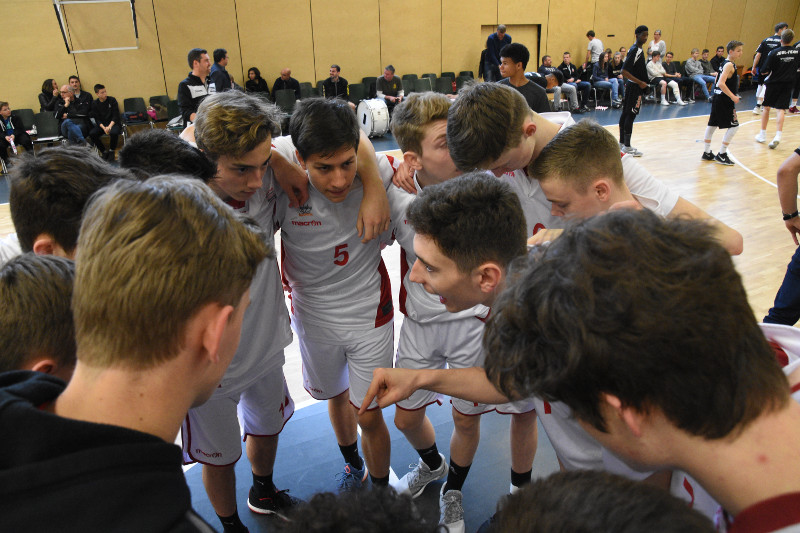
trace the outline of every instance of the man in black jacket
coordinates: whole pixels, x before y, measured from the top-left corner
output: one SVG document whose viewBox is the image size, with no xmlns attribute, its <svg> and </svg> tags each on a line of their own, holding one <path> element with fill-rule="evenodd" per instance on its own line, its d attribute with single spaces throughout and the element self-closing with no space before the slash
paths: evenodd
<svg viewBox="0 0 800 533">
<path fill-rule="evenodd" d="M 0 102 L 0 157 L 7 164 L 9 160 L 8 149 L 12 146 L 23 146 L 29 151 L 33 151 L 33 144 L 22 123 L 21 119 L 17 116 L 12 116 L 10 107 L 8 102 Z"/>
<path fill-rule="evenodd" d="M 114 97 L 108 96 L 106 88 L 101 84 L 94 85 L 94 91 L 98 98 L 92 102 L 90 117 L 94 120 L 95 123 L 89 135 L 93 142 L 100 152 L 102 157 L 109 161 L 114 161 L 118 138 L 121 131 L 120 125 L 121 123 L 118 103 Z M 107 152 L 101 138 L 104 134 L 109 136 L 110 144 Z"/>
<path fill-rule="evenodd" d="M 209 79 L 211 64 L 207 51 L 203 49 L 195 48 L 188 53 L 188 64 L 192 70 L 184 80 L 179 83 L 177 98 L 184 124 L 194 121 L 198 107 L 205 97 L 217 91 L 215 83 Z"/>
<path fill-rule="evenodd" d="M 213 51 L 214 63 L 211 68 L 210 75 L 210 79 L 215 85 L 217 92 L 224 92 L 233 89 L 233 84 L 230 76 L 227 72 L 226 67 L 229 61 L 227 50 L 220 48 Z"/>
<path fill-rule="evenodd" d="M 571 56 L 570 52 L 564 52 L 562 63 L 557 67 L 561 72 L 563 76 L 565 84 L 574 85 L 579 92 L 581 103 L 581 108 L 584 110 L 588 110 L 587 105 L 589 98 L 589 93 L 592 86 L 589 81 L 583 81 L 580 77 L 578 70 L 571 62 Z"/>
<path fill-rule="evenodd" d="M 91 110 L 91 97 L 86 101 L 85 96 L 78 100 L 75 95 L 75 90 L 71 83 L 70 85 L 63 85 L 60 90 L 61 99 L 56 106 L 55 117 L 60 121 L 60 131 L 62 136 L 68 139 L 69 143 L 82 145 L 86 142 L 85 138 L 88 136 L 90 129 L 89 115 Z M 88 94 L 84 92 L 80 94 Z"/>
</svg>

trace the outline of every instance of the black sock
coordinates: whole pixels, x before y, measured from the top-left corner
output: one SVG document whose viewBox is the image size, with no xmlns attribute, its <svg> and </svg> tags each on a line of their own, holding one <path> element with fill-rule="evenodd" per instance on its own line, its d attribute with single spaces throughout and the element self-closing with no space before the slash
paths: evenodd
<svg viewBox="0 0 800 533">
<path fill-rule="evenodd" d="M 357 444 L 357 440 L 350 445 L 344 445 L 346 446 L 339 445 L 340 450 L 343 457 L 345 461 L 358 470 L 361 470 L 363 467 L 363 461 L 358 452 Z"/>
<path fill-rule="evenodd" d="M 241 521 L 237 512 L 235 510 L 234 514 L 228 517 L 224 517 L 217 515 L 219 519 L 223 526 L 225 533 L 244 533 L 248 531 L 246 527 Z"/>
<path fill-rule="evenodd" d="M 517 473 L 512 468 L 511 473 L 511 484 L 515 487 L 519 488 L 531 482 L 532 474 L 532 469 L 524 473 Z"/>
<path fill-rule="evenodd" d="M 389 475 L 380 478 L 372 476 L 372 474 L 369 475 L 369 476 L 373 485 L 379 487 L 387 487 L 389 483 Z"/>
<path fill-rule="evenodd" d="M 265 476 L 258 476 L 254 473 L 252 474 L 253 482 L 253 486 L 257 496 L 259 497 L 270 496 L 276 492 L 277 490 L 273 483 L 273 478 L 272 474 Z"/>
<path fill-rule="evenodd" d="M 458 465 L 451 460 L 450 462 L 449 473 L 444 487 L 443 494 L 450 490 L 461 490 L 465 481 L 471 466 L 472 465 L 463 466 Z"/>
<path fill-rule="evenodd" d="M 423 449 L 418 449 L 416 450 L 423 461 L 431 470 L 435 470 L 440 467 L 442 463 L 442 459 L 438 451 L 435 441 L 431 447 Z"/>
</svg>

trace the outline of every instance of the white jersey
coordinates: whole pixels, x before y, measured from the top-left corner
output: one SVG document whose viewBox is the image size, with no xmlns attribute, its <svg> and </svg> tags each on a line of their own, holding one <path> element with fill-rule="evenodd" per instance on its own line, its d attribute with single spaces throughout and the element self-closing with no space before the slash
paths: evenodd
<svg viewBox="0 0 800 533">
<path fill-rule="evenodd" d="M 5 236 L 7 237 L 0 238 L 0 266 L 22 253 L 16 232 L 12 233 Z"/>
<path fill-rule="evenodd" d="M 296 319 L 302 322 L 304 333 L 311 339 L 328 342 L 333 341 L 332 334 L 341 339 L 353 340 L 392 320 L 393 313 L 390 283 L 387 271 L 380 254 L 381 238 L 363 244 L 357 233 L 356 222 L 363 194 L 361 178 L 356 176 L 350 191 L 344 201 L 337 203 L 331 202 L 309 182 L 309 199 L 303 206 L 289 207 L 289 198 L 279 190 L 275 218 L 277 226 L 281 228 L 283 280 L 290 287 L 292 311 Z M 273 148 L 295 164 L 299 164 L 291 138 L 285 136 L 273 139 Z M 379 172 L 384 183 L 389 183 L 394 172 L 393 159 L 381 154 L 378 158 Z"/>
<path fill-rule="evenodd" d="M 670 189 L 662 182 L 653 176 L 629 154 L 622 155 L 623 176 L 626 184 L 631 193 L 643 207 L 652 211 L 662 217 L 666 217 L 673 210 L 679 199 L 679 195 Z"/>
<path fill-rule="evenodd" d="M 411 269 L 416 259 L 413 247 L 413 241 L 415 232 L 406 219 L 406 211 L 408 207 L 414 200 L 416 196 L 392 184 L 387 191 L 391 208 L 391 215 L 393 235 L 400 246 L 402 284 L 399 295 L 400 310 L 405 316 L 422 323 L 435 321 L 439 322 L 450 321 L 468 317 L 476 317 L 484 318 L 488 316 L 489 308 L 479 304 L 472 308 L 455 313 L 448 312 L 445 305 L 441 303 L 438 296 L 428 293 L 421 284 L 410 281 L 409 277 Z M 415 184 L 419 193 L 421 188 L 415 177 Z"/>
<path fill-rule="evenodd" d="M 283 349 L 293 341 L 289 318 L 284 299 L 278 264 L 275 259 L 266 259 L 260 265 L 250 287 L 250 303 L 244 315 L 240 342 L 236 353 L 223 378 L 223 383 L 239 383 L 244 380 L 252 380 L 284 364 L 285 359 Z M 234 210 L 254 218 L 271 240 L 270 245 L 274 247 L 273 229 L 274 225 L 273 215 L 276 201 L 276 187 L 272 171 L 268 170 L 263 179 L 262 188 L 244 203 L 234 201 L 229 203 Z"/>
</svg>

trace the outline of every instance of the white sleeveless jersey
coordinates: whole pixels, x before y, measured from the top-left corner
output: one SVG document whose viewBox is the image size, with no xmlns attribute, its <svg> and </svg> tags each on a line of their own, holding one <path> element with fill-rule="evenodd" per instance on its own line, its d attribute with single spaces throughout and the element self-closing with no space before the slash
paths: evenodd
<svg viewBox="0 0 800 533">
<path fill-rule="evenodd" d="M 277 196 L 276 223 L 281 230 L 283 280 L 290 289 L 292 312 L 302 323 L 305 335 L 323 341 L 330 341 L 330 331 L 341 332 L 352 337 L 362 332 L 366 334 L 392 320 L 393 312 L 390 283 L 387 271 L 380 254 L 381 238 L 363 244 L 357 233 L 356 222 L 363 194 L 362 181 L 357 175 L 349 193 L 341 203 L 331 202 L 309 182 L 309 200 L 301 207 L 289 207 L 288 197 L 280 191 Z M 273 148 L 295 164 L 299 164 L 291 138 L 285 136 L 273 139 Z M 392 160 L 382 154 L 378 159 L 379 172 L 384 183 L 390 182 L 394 170 Z"/>
<path fill-rule="evenodd" d="M 400 246 L 402 285 L 399 292 L 399 299 L 400 311 L 406 316 L 418 322 L 442 322 L 455 320 L 467 317 L 474 317 L 487 318 L 490 308 L 480 305 L 455 313 L 448 312 L 445 305 L 441 303 L 438 296 L 428 293 L 421 284 L 410 281 L 409 277 L 411 269 L 416 259 L 413 247 L 413 243 L 415 232 L 406 219 L 406 211 L 408 207 L 414 200 L 416 196 L 392 184 L 387 191 L 391 208 L 391 213 L 393 236 Z M 417 193 L 422 191 L 415 178 Z"/>
</svg>

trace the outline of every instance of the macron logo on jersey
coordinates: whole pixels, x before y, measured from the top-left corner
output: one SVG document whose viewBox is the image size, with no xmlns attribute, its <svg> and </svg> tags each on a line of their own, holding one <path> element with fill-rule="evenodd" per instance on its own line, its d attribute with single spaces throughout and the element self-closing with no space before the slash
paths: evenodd
<svg viewBox="0 0 800 533">
<path fill-rule="evenodd" d="M 304 221 L 292 220 L 290 224 L 297 226 L 323 226 L 322 222 L 318 220 L 312 220 Z M 313 216 L 312 209 L 309 204 L 304 204 L 298 208 L 299 216 L 302 217 Z"/>
</svg>

